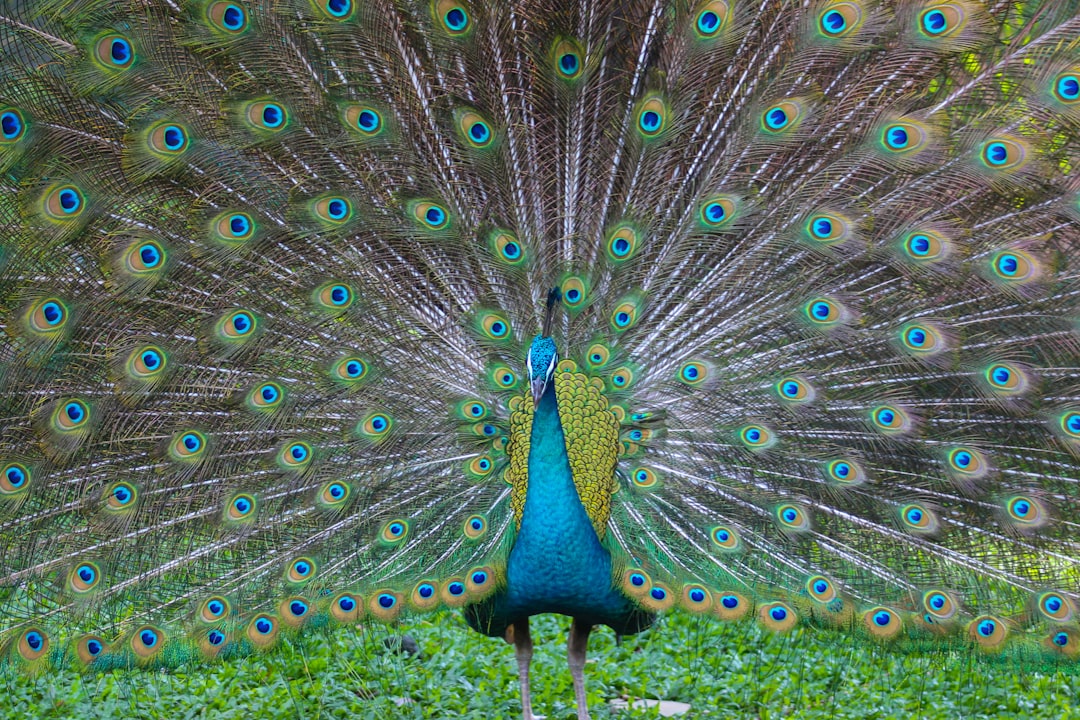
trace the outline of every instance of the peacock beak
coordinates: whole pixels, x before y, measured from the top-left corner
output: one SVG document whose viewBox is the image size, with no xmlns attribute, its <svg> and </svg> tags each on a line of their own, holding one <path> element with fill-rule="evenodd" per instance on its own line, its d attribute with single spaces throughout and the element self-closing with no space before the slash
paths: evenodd
<svg viewBox="0 0 1080 720">
<path fill-rule="evenodd" d="M 537 379 L 535 378 L 530 380 L 530 383 L 532 394 L 534 401 L 534 408 L 539 406 L 540 401 L 545 391 L 547 383 L 547 378 L 541 378 Z"/>
</svg>

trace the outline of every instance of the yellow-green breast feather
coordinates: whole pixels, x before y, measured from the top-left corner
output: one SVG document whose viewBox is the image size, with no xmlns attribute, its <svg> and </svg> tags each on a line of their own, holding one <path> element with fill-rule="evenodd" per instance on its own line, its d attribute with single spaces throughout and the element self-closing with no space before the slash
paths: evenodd
<svg viewBox="0 0 1080 720">
<path fill-rule="evenodd" d="M 563 360 L 558 365 L 553 378 L 560 419 L 565 437 L 566 449 L 576 490 L 599 538 L 604 537 L 611 510 L 611 496 L 616 488 L 614 474 L 619 448 L 619 423 L 603 393 L 604 385 L 602 380 L 577 372 L 577 365 L 571 360 Z M 520 530 L 528 483 L 528 461 L 534 404 L 531 394 L 527 392 L 522 396 L 513 398 L 511 402 L 511 431 L 508 446 L 509 464 L 505 478 L 512 485 L 511 504 L 517 525 Z"/>
</svg>

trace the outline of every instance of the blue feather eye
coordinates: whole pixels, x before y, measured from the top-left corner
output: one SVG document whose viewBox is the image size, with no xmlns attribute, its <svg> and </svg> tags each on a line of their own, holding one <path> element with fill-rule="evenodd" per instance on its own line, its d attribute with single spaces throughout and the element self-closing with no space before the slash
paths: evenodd
<svg viewBox="0 0 1080 720">
<path fill-rule="evenodd" d="M 856 3 L 844 2 L 829 7 L 820 13 L 818 20 L 818 29 L 824 37 L 832 39 L 845 37 L 851 34 L 858 27 L 862 20 L 862 11 Z"/>
<path fill-rule="evenodd" d="M 471 24 L 469 13 L 463 5 L 453 0 L 438 0 L 434 7 L 434 13 L 445 31 L 452 36 L 460 36 L 466 34 L 470 29 Z"/>
<path fill-rule="evenodd" d="M 214 2 L 207 6 L 207 16 L 215 27 L 229 34 L 239 34 L 247 28 L 248 22 L 247 15 L 242 7 L 232 2 Z"/>
<path fill-rule="evenodd" d="M 20 494 L 26 490 L 30 485 L 31 479 L 31 472 L 26 466 L 19 463 L 12 462 L 5 465 L 2 471 L 0 471 L 0 497 Z"/>
<path fill-rule="evenodd" d="M 1080 439 L 1080 412 L 1070 410 L 1060 414 L 1057 421 L 1057 425 L 1065 437 L 1072 440 L 1076 440 Z"/>
<path fill-rule="evenodd" d="M 863 614 L 863 626 L 869 632 L 871 636 L 880 640 L 887 640 L 895 638 L 901 631 L 903 624 L 899 615 L 893 609 L 878 606 L 867 611 Z"/>
<path fill-rule="evenodd" d="M 827 578 L 820 575 L 811 577 L 807 580 L 804 586 L 808 594 L 816 601 L 823 604 L 828 604 L 837 598 L 837 592 L 833 583 Z"/>
<path fill-rule="evenodd" d="M 776 517 L 784 530 L 791 531 L 802 532 L 810 529 L 810 521 L 809 516 L 805 509 L 800 506 L 791 503 L 787 503 L 778 507 L 775 512 Z"/>
<path fill-rule="evenodd" d="M 519 266 L 524 262 L 526 255 L 523 247 L 517 237 L 508 230 L 496 229 L 489 234 L 489 244 L 496 257 L 506 264 L 513 266 Z"/>
<path fill-rule="evenodd" d="M 923 11 L 918 18 L 918 26 L 921 33 L 928 38 L 942 38 L 956 34 L 963 26 L 967 19 L 966 14 L 962 6 L 957 3 L 941 3 Z"/>
<path fill-rule="evenodd" d="M 905 260 L 918 264 L 932 264 L 941 260 L 948 254 L 949 245 L 947 240 L 938 233 L 928 230 L 917 230 L 907 234 L 902 238 L 900 245 L 902 256 Z"/>
<path fill-rule="evenodd" d="M 758 619 L 769 629 L 775 632 L 783 632 L 792 628 L 797 622 L 797 616 L 793 610 L 782 602 L 773 602 L 762 605 L 758 613 Z"/>
<path fill-rule="evenodd" d="M 953 475 L 965 479 L 973 479 L 985 475 L 988 469 L 987 461 L 982 453 L 971 447 L 965 446 L 959 446 L 949 450 L 947 457 L 948 468 Z"/>
<path fill-rule="evenodd" d="M 104 503 L 106 511 L 114 513 L 130 511 L 135 505 L 138 498 L 136 488 L 127 482 L 118 482 L 107 487 L 103 494 Z"/>
<path fill-rule="evenodd" d="M 1073 619 L 1074 607 L 1071 601 L 1063 595 L 1057 592 L 1044 592 L 1038 596 L 1036 604 L 1040 612 L 1048 619 L 1055 622 L 1068 622 Z"/>
<path fill-rule="evenodd" d="M 1004 622 L 997 618 L 987 615 L 983 615 L 975 618 L 968 624 L 968 634 L 976 643 L 985 648 L 990 649 L 1001 646 L 1005 641 L 1007 634 L 1007 628 Z"/>
<path fill-rule="evenodd" d="M 257 320 L 253 314 L 244 310 L 235 310 L 223 316 L 217 325 L 217 333 L 220 339 L 226 342 L 241 342 L 252 337 L 257 329 Z"/>
<path fill-rule="evenodd" d="M 363 138 L 369 139 L 377 137 L 384 131 L 386 126 L 383 113 L 378 109 L 368 104 L 358 104 L 356 105 L 349 105 L 344 108 L 342 116 L 345 126 L 351 130 L 358 133 Z"/>
<path fill-rule="evenodd" d="M 639 241 L 639 234 L 635 227 L 627 223 L 622 223 L 614 228 L 607 236 L 606 247 L 607 256 L 613 263 L 620 263 L 632 258 L 637 249 Z"/>
<path fill-rule="evenodd" d="M 994 279 L 1007 286 L 1017 286 L 1026 284 L 1038 279 L 1041 273 L 1041 269 L 1037 261 L 1029 255 L 1018 250 L 1005 250 L 994 253 L 990 259 L 990 269 Z"/>
<path fill-rule="evenodd" d="M 737 620 L 745 616 L 750 610 L 751 603 L 737 592 L 730 592 L 721 593 L 714 608 L 718 616 L 721 620 L 730 621 Z"/>
<path fill-rule="evenodd" d="M 146 137 L 146 141 L 150 150 L 157 155 L 164 158 L 174 157 L 184 152 L 189 147 L 188 134 L 183 126 L 173 123 L 164 123 L 152 127 Z"/>
<path fill-rule="evenodd" d="M 347 19 L 352 15 L 354 8 L 353 0 L 313 0 L 313 4 L 317 7 L 319 11 L 329 18 L 333 20 L 339 21 Z"/>
<path fill-rule="evenodd" d="M 459 135 L 465 142 L 467 146 L 476 149 L 485 149 L 491 146 L 495 137 L 489 121 L 478 112 L 468 108 L 459 108 L 454 111 L 455 124 Z"/>
<path fill-rule="evenodd" d="M 211 233 L 215 240 L 229 247 L 235 247 L 249 240 L 255 235 L 256 225 L 249 214 L 244 212 L 228 212 L 217 216 L 211 221 Z"/>
<path fill-rule="evenodd" d="M 774 385 L 774 389 L 780 399 L 786 403 L 793 404 L 804 404 L 812 402 L 816 397 L 816 391 L 808 381 L 800 376 L 792 376 L 783 378 Z"/>
<path fill-rule="evenodd" d="M 450 217 L 446 209 L 441 205 L 431 201 L 423 200 L 409 202 L 410 215 L 424 228 L 431 230 L 444 230 L 450 225 Z"/>
<path fill-rule="evenodd" d="M 183 463 L 190 464 L 201 459 L 205 455 L 208 444 L 204 435 L 200 432 L 193 430 L 187 430 L 176 433 L 169 447 L 169 454 L 173 459 Z"/>
<path fill-rule="evenodd" d="M 259 100 L 246 105 L 243 111 L 244 118 L 251 128 L 258 131 L 264 131 L 272 134 L 280 132 L 288 126 L 290 117 L 286 107 L 279 103 L 271 100 Z"/>
<path fill-rule="evenodd" d="M 1080 100 L 1080 75 L 1071 72 L 1057 76 L 1053 82 L 1053 95 L 1060 101 L 1067 104 L 1072 104 Z"/>
<path fill-rule="evenodd" d="M 0 111 L 0 145 L 4 144 L 13 143 L 22 138 L 26 131 L 27 125 L 21 113 L 15 108 L 8 107 Z"/>
<path fill-rule="evenodd" d="M 1047 512 L 1043 505 L 1032 497 L 1022 495 L 1009 498 L 1005 503 L 1005 508 L 1010 519 L 1020 526 L 1034 527 L 1043 524 L 1047 517 Z"/>
<path fill-rule="evenodd" d="M 246 521 L 254 518 L 256 509 L 256 502 L 253 496 L 246 494 L 241 494 L 233 497 L 227 504 L 225 512 L 225 519 L 231 521 Z"/>
<path fill-rule="evenodd" d="M 198 615 L 201 620 L 206 623 L 216 623 L 228 615 L 231 611 L 231 603 L 225 598 L 221 596 L 212 596 L 203 602 L 199 610 Z"/>
<path fill-rule="evenodd" d="M 617 306 L 610 316 L 610 322 L 613 329 L 617 332 L 625 331 L 633 326 L 637 319 L 638 306 L 633 301 L 626 301 Z"/>
<path fill-rule="evenodd" d="M 286 569 L 285 578 L 286 582 L 297 584 L 306 583 L 315 577 L 317 573 L 317 565 L 311 558 L 305 557 L 299 557 L 290 562 Z"/>
<path fill-rule="evenodd" d="M 692 387 L 700 386 L 709 379 L 711 372 L 710 368 L 704 361 L 693 360 L 683 364 L 676 373 L 676 378 L 681 382 Z"/>
<path fill-rule="evenodd" d="M 859 484 L 866 480 L 866 474 L 861 464 L 850 458 L 846 457 L 828 461 L 824 466 L 827 479 L 844 486 L 851 486 Z"/>
<path fill-rule="evenodd" d="M 57 297 L 47 297 L 33 302 L 28 308 L 23 320 L 25 327 L 34 335 L 44 338 L 58 338 L 63 336 L 69 317 L 69 311 L 67 305 Z"/>
<path fill-rule="evenodd" d="M 96 588 L 100 583 L 102 579 L 102 575 L 99 566 L 92 562 L 83 562 L 76 565 L 67 576 L 67 586 L 69 590 L 77 594 L 85 594 L 90 592 Z"/>
<path fill-rule="evenodd" d="M 354 214 L 352 205 L 348 199 L 340 196 L 320 197 L 308 205 L 311 212 L 317 220 L 332 226 L 342 225 L 351 220 Z"/>
<path fill-rule="evenodd" d="M 840 324 L 845 320 L 845 312 L 843 306 L 830 298 L 820 297 L 811 300 L 803 306 L 803 313 L 813 326 L 824 329 L 831 328 Z"/>
<path fill-rule="evenodd" d="M 801 124 L 805 111 L 802 105 L 795 100 L 785 100 L 767 108 L 761 115 L 760 128 L 767 136 L 775 138 L 786 135 Z"/>
<path fill-rule="evenodd" d="M 947 348 L 943 336 L 938 328 L 931 324 L 923 322 L 921 323 L 909 323 L 902 326 L 898 332 L 901 347 L 912 356 L 921 357 L 928 357 L 938 354 Z"/>
<path fill-rule="evenodd" d="M 646 138 L 654 138 L 661 135 L 667 126 L 669 110 L 663 100 L 658 96 L 647 97 L 639 106 L 637 116 L 637 126 L 640 133 Z"/>
<path fill-rule="evenodd" d="M 748 448 L 752 450 L 762 450 L 772 446 L 776 441 L 776 436 L 771 430 L 760 424 L 751 424 L 745 426 L 739 430 L 738 436 L 741 442 Z"/>
<path fill-rule="evenodd" d="M 921 504 L 911 504 L 903 506 L 900 510 L 900 518 L 905 528 L 912 532 L 923 534 L 927 534 L 935 532 L 938 528 L 938 522 L 935 514 Z"/>
<path fill-rule="evenodd" d="M 643 489 L 651 489 L 655 487 L 659 481 L 658 474 L 649 468 L 643 467 L 638 467 L 631 470 L 630 474 L 634 486 Z"/>
<path fill-rule="evenodd" d="M 874 428 L 886 435 L 896 435 L 904 433 L 910 430 L 913 424 L 910 415 L 900 407 L 893 405 L 882 405 L 871 409 L 870 418 Z"/>
<path fill-rule="evenodd" d="M 135 61 L 135 51 L 130 41 L 122 35 L 112 34 L 99 38 L 95 45 L 95 57 L 102 67 L 109 70 L 125 70 L 131 67 Z"/>
<path fill-rule="evenodd" d="M 357 429 L 360 434 L 372 440 L 378 440 L 387 435 L 393 427 L 393 422 L 391 418 L 387 413 L 377 412 L 368 416 L 358 424 Z"/>
<path fill-rule="evenodd" d="M 563 301 L 569 312 L 574 313 L 582 309 L 585 305 L 589 291 L 587 280 L 583 277 L 575 275 L 571 275 L 564 278 L 560 283 L 560 289 Z"/>
<path fill-rule="evenodd" d="M 923 607 L 933 621 L 943 621 L 952 618 L 958 610 L 958 605 L 949 593 L 939 590 L 929 590 L 923 594 L 922 601 Z"/>
<path fill-rule="evenodd" d="M 369 367 L 366 361 L 361 358 L 354 356 L 346 356 L 335 361 L 331 367 L 330 373 L 333 379 L 345 386 L 354 387 L 360 384 L 367 376 L 369 371 Z"/>
<path fill-rule="evenodd" d="M 712 39 L 716 37 L 727 27 L 730 17 L 730 8 L 728 3 L 721 0 L 711 0 L 700 5 L 695 17 L 694 26 L 697 36 L 701 39 Z"/>
<path fill-rule="evenodd" d="M 552 61 L 558 77 L 565 81 L 572 81 L 580 77 L 584 69 L 584 51 L 573 41 L 566 38 L 555 43 L 552 53 Z"/>
<path fill-rule="evenodd" d="M 912 121 L 898 121 L 886 125 L 882 130 L 880 138 L 880 144 L 883 149 L 892 154 L 905 154 L 909 155 L 917 152 L 926 146 L 929 137 L 926 128 Z"/>
<path fill-rule="evenodd" d="M 813 246 L 819 247 L 836 245 L 850 238 L 851 234 L 851 221 L 844 216 L 837 213 L 820 213 L 810 217 L 804 227 L 804 238 Z"/>
<path fill-rule="evenodd" d="M 259 412 L 273 411 L 280 407 L 284 401 L 285 397 L 285 392 L 281 385 L 275 382 L 266 382 L 254 387 L 248 394 L 246 400 L 247 406 L 253 410 Z"/>
<path fill-rule="evenodd" d="M 76 218 L 85 210 L 86 204 L 85 198 L 82 192 L 78 187 L 69 184 L 56 186 L 47 191 L 42 201 L 42 207 L 47 216 L 55 220 L 66 221 Z"/>
<path fill-rule="evenodd" d="M 726 196 L 713 196 L 704 201 L 701 207 L 699 218 L 703 226 L 708 229 L 718 229 L 730 224 L 736 215 L 736 203 L 733 198 Z"/>
<path fill-rule="evenodd" d="M 105 642 L 98 636 L 91 635 L 80 638 L 76 644 L 76 654 L 79 660 L 85 664 L 89 664 L 99 657 L 105 651 Z"/>
</svg>

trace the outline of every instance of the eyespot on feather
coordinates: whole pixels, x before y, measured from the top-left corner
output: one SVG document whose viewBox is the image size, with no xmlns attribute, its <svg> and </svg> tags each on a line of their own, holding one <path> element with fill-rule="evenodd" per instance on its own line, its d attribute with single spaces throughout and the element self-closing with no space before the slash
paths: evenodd
<svg viewBox="0 0 1080 720">
<path fill-rule="evenodd" d="M 923 609 L 936 621 L 946 621 L 951 619 L 957 614 L 959 607 L 952 595 L 942 590 L 932 589 L 923 593 L 922 600 Z"/>
<path fill-rule="evenodd" d="M 938 528 L 938 521 L 936 515 L 923 505 L 916 503 L 911 503 L 900 508 L 899 515 L 904 528 L 910 532 L 918 534 L 930 534 L 936 532 Z"/>
<path fill-rule="evenodd" d="M 357 426 L 357 432 L 362 436 L 372 440 L 378 440 L 384 438 L 389 433 L 393 426 L 393 420 L 387 413 L 381 412 L 374 412 L 365 417 Z"/>
<path fill-rule="evenodd" d="M 19 658 L 25 662 L 34 662 L 44 657 L 49 650 L 50 642 L 48 635 L 36 627 L 25 629 L 19 636 L 16 645 L 16 650 Z"/>
<path fill-rule="evenodd" d="M 723 621 L 736 621 L 746 616 L 752 610 L 752 603 L 745 597 L 739 593 L 731 591 L 723 591 L 715 594 L 713 606 L 715 614 Z"/>
<path fill-rule="evenodd" d="M 175 460 L 188 463 L 197 461 L 204 456 L 208 445 L 206 435 L 196 430 L 182 430 L 174 435 L 169 447 L 169 455 Z"/>
<path fill-rule="evenodd" d="M 334 480 L 323 485 L 318 494 L 318 501 L 319 505 L 326 509 L 339 509 L 345 506 L 348 502 L 351 496 L 351 484 L 338 480 Z"/>
<path fill-rule="evenodd" d="M 866 480 L 866 474 L 860 463 L 850 458 L 845 457 L 828 461 L 825 465 L 825 475 L 828 480 L 842 486 L 854 486 L 860 484 Z"/>
<path fill-rule="evenodd" d="M 823 37 L 830 39 L 838 39 L 848 37 L 857 32 L 863 21 L 863 15 L 861 7 L 856 2 L 839 2 L 826 7 L 819 12 L 817 22 L 817 29 Z"/>
<path fill-rule="evenodd" d="M 246 104 L 243 111 L 245 119 L 250 126 L 257 130 L 275 134 L 287 128 L 290 123 L 290 115 L 285 106 L 280 103 L 270 100 L 260 100 Z"/>
<path fill-rule="evenodd" d="M 17 462 L 7 462 L 0 473 L 0 500 L 23 495 L 32 485 L 32 471 L 28 466 Z"/>
<path fill-rule="evenodd" d="M 339 593 L 332 598 L 330 605 L 330 613 L 333 619 L 340 623 L 355 623 L 362 617 L 364 605 L 362 597 L 354 593 L 347 591 Z"/>
<path fill-rule="evenodd" d="M 228 599 L 220 595 L 215 595 L 206 599 L 199 607 L 197 614 L 198 619 L 207 624 L 214 624 L 219 623 L 230 616 L 232 612 L 232 606 Z"/>
<path fill-rule="evenodd" d="M 572 81 L 577 80 L 585 70 L 584 52 L 578 43 L 569 39 L 561 39 L 555 43 L 552 52 L 552 64 L 555 69 L 557 77 L 564 81 Z"/>
<path fill-rule="evenodd" d="M 472 21 L 467 6 L 463 3 L 456 0 L 435 0 L 432 5 L 432 11 L 435 18 L 445 32 L 452 37 L 461 37 L 468 34 L 472 28 Z"/>
<path fill-rule="evenodd" d="M 248 622 L 245 632 L 247 638 L 257 650 L 266 649 L 273 646 L 276 642 L 280 628 L 277 618 L 267 613 L 258 613 Z"/>
<path fill-rule="evenodd" d="M 808 404 L 816 398 L 816 392 L 813 386 L 804 378 L 800 376 L 794 375 L 783 378 L 774 384 L 774 390 L 781 401 L 790 404 Z"/>
<path fill-rule="evenodd" d="M 688 584 L 684 584 L 680 598 L 680 604 L 683 608 L 692 613 L 700 613 L 708 611 L 712 609 L 713 601 L 712 595 L 706 588 L 699 584 L 693 583 Z"/>
<path fill-rule="evenodd" d="M 169 158 L 177 156 L 185 152 L 189 147 L 189 134 L 183 126 L 177 123 L 161 123 L 151 128 L 147 136 L 147 145 L 152 152 L 162 157 Z"/>
<path fill-rule="evenodd" d="M 237 35 L 242 33 L 249 27 L 248 15 L 238 3 L 224 1 L 226 2 L 212 2 L 207 6 L 206 15 L 213 26 L 219 30 L 229 35 Z"/>
<path fill-rule="evenodd" d="M 379 533 L 379 537 L 382 542 L 391 545 L 399 544 L 407 538 L 410 526 L 406 520 L 402 519 L 394 519 L 385 523 Z"/>
<path fill-rule="evenodd" d="M 351 202 L 347 198 L 339 196 L 325 196 L 312 201 L 309 207 L 312 214 L 317 220 L 332 226 L 340 226 L 352 219 L 354 214 Z"/>
<path fill-rule="evenodd" d="M 731 25 L 731 12 L 729 3 L 722 0 L 707 0 L 696 7 L 693 26 L 697 37 L 702 40 L 711 40 L 721 35 Z"/>
<path fill-rule="evenodd" d="M 15 144 L 25 136 L 28 128 L 28 124 L 22 112 L 17 108 L 9 106 L 0 106 L 0 146 Z"/>
<path fill-rule="evenodd" d="M 817 575 L 808 579 L 804 585 L 807 593 L 814 600 L 822 604 L 826 604 L 830 603 L 838 597 L 838 595 L 835 584 L 827 578 L 821 575 Z"/>
<path fill-rule="evenodd" d="M 718 526 L 710 529 L 710 537 L 715 545 L 722 550 L 727 551 L 733 551 L 741 548 L 741 540 L 738 533 L 733 529 L 727 526 Z"/>
<path fill-rule="evenodd" d="M 774 632 L 786 632 L 795 626 L 798 621 L 798 616 L 789 606 L 781 602 L 770 602 L 762 605 L 758 611 L 758 618 L 762 625 Z"/>
<path fill-rule="evenodd" d="M 50 187 L 42 197 L 42 208 L 46 215 L 54 220 L 66 222 L 77 218 L 85 211 L 87 203 L 82 190 L 73 184 L 63 184 Z"/>
<path fill-rule="evenodd" d="M 55 337 L 62 334 L 65 330 L 70 314 L 68 305 L 57 297 L 46 297 L 35 301 L 30 304 L 24 316 L 24 325 L 32 334 L 44 337 Z"/>
<path fill-rule="evenodd" d="M 312 0 L 312 3 L 321 14 L 328 19 L 335 21 L 343 21 L 349 19 L 353 15 L 355 8 L 354 0 Z"/>
<path fill-rule="evenodd" d="M 129 69 L 136 61 L 135 49 L 130 40 L 121 34 L 111 33 L 98 38 L 94 44 L 94 56 L 101 68 L 111 71 L 120 71 Z"/>
<path fill-rule="evenodd" d="M 1048 591 L 1038 595 L 1036 602 L 1039 612 L 1048 620 L 1061 623 L 1069 622 L 1073 619 L 1075 610 L 1073 603 L 1068 597 L 1055 591 Z"/>
<path fill-rule="evenodd" d="M 708 198 L 702 203 L 699 213 L 699 219 L 702 226 L 707 229 L 720 229 L 732 224 L 737 215 L 738 203 L 734 197 L 723 195 L 715 195 Z"/>
<path fill-rule="evenodd" d="M 343 111 L 343 120 L 347 128 L 357 133 L 363 138 L 373 138 L 381 134 L 385 129 L 385 123 L 382 112 L 372 106 L 364 104 L 353 104 L 345 107 Z"/>
<path fill-rule="evenodd" d="M 102 574 L 100 568 L 96 563 L 89 561 L 83 561 L 76 564 L 67 575 L 67 588 L 72 592 L 79 595 L 84 595 L 91 592 L 100 585 Z"/>
<path fill-rule="evenodd" d="M 1008 628 L 1003 621 L 990 615 L 980 615 L 972 620 L 968 626 L 968 636 L 981 648 L 985 650 L 993 650 L 1001 648 L 1004 644 L 1008 635 Z"/>
<path fill-rule="evenodd" d="M 494 255 L 503 262 L 511 266 L 521 266 L 525 261 L 527 256 L 524 247 L 513 232 L 501 229 L 495 229 L 489 235 L 489 244 Z"/>
<path fill-rule="evenodd" d="M 316 576 L 317 572 L 317 564 L 310 557 L 300 557 L 289 562 L 286 568 L 285 577 L 286 582 L 293 584 L 303 584 L 308 582 Z"/>
<path fill-rule="evenodd" d="M 224 514 L 225 521 L 249 521 L 254 519 L 256 513 L 257 505 L 255 498 L 249 494 L 243 493 L 234 496 L 228 500 L 225 507 Z"/>
<path fill-rule="evenodd" d="M 873 638 L 881 640 L 890 640 L 896 638 L 901 632 L 903 628 L 903 621 L 897 612 L 887 607 L 880 606 L 870 609 L 863 613 L 863 626 Z"/>
</svg>

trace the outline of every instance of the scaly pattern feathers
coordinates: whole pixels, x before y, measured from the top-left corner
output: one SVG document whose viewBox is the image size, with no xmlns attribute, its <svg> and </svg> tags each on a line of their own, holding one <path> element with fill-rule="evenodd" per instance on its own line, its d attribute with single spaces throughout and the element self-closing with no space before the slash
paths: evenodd
<svg viewBox="0 0 1080 720">
<path fill-rule="evenodd" d="M 454 0 L 0 1 L 0 662 L 40 672 L 49 666 L 158 667 L 270 649 L 306 629 L 441 607 L 512 607 L 531 614 L 515 574 L 540 567 L 570 602 L 594 602 L 590 621 L 646 625 L 648 613 L 684 608 L 726 620 L 750 618 L 778 631 L 809 622 L 901 647 L 950 647 L 1071 661 L 1080 654 L 1080 16 L 1073 0 L 1026 3 L 919 0 L 488 2 Z M 543 538 L 544 512 L 573 529 L 579 515 L 526 491 L 549 482 L 530 437 L 544 386 L 525 361 L 531 337 L 551 338 L 563 455 L 594 534 L 586 551 Z M 558 579 L 566 558 L 512 555 L 523 516 L 537 518 L 535 546 L 584 553 L 611 578 L 577 599 L 585 576 Z"/>
</svg>

